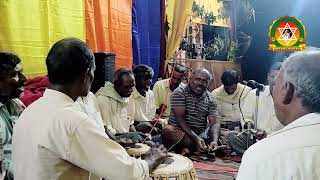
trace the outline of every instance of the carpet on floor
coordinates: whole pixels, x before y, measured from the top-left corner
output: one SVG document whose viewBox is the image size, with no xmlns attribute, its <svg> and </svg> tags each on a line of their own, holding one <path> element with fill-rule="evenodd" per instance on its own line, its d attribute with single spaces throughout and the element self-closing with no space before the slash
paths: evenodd
<svg viewBox="0 0 320 180">
<path fill-rule="evenodd" d="M 196 169 L 197 175 L 199 180 L 234 180 L 236 177 L 240 164 L 241 158 L 239 157 L 233 157 L 213 158 L 215 159 L 209 158 L 205 159 L 207 158 L 193 156 L 189 158 L 193 161 L 194 168 Z"/>
</svg>

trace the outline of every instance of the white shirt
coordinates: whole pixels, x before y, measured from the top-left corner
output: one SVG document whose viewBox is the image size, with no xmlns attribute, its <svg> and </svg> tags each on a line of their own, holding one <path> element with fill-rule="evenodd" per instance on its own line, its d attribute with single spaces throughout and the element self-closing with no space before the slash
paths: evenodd
<svg viewBox="0 0 320 180">
<path fill-rule="evenodd" d="M 250 147 L 244 154 L 238 175 L 237 180 L 320 180 L 320 139 L 318 135 L 320 131 L 320 114 L 310 113 L 296 120 L 279 131 L 258 142 Z"/>
<path fill-rule="evenodd" d="M 168 79 L 166 79 L 158 81 L 154 84 L 153 89 L 154 96 L 155 100 L 156 109 L 160 108 L 160 105 L 165 104 L 167 107 L 163 113 L 162 116 L 165 117 L 169 117 L 170 115 L 171 109 L 171 105 L 170 100 L 172 93 L 169 82 L 170 82 L 170 78 Z"/>
<path fill-rule="evenodd" d="M 140 94 L 135 88 L 134 90 L 131 96 L 130 95 L 129 106 L 129 110 L 134 110 L 134 121 L 138 121 L 141 122 L 146 121 L 150 121 L 155 117 L 156 111 L 155 100 L 153 92 L 150 90 L 147 91 L 145 97 Z"/>
<path fill-rule="evenodd" d="M 257 124 L 254 125 L 259 129 L 264 130 L 265 130 L 267 134 L 270 134 L 283 128 L 283 126 L 277 118 L 275 113 L 273 101 L 272 96 L 271 97 L 269 86 L 265 86 L 265 87 L 264 91 L 260 92 L 259 98 L 258 101 L 258 107 Z M 257 106 L 256 100 L 257 96 L 256 95 L 256 89 L 252 90 L 251 90 L 246 98 L 243 107 L 242 105 L 242 110 L 244 118 L 244 123 L 242 117 L 241 120 L 242 125 L 246 122 L 250 121 L 254 123 L 256 115 L 256 104 Z"/>
<path fill-rule="evenodd" d="M 102 120 L 101 113 L 95 95 L 91 92 L 90 91 L 86 97 L 79 97 L 76 102 L 76 104 L 82 112 L 86 113 L 89 117 L 93 119 L 98 127 L 104 130 L 104 125 Z"/>
<path fill-rule="evenodd" d="M 227 122 L 240 122 L 241 116 L 239 105 L 240 103 L 240 106 L 243 110 L 243 105 L 246 97 L 249 93 L 251 89 L 250 87 L 242 85 L 243 84 L 238 83 L 236 91 L 233 94 L 229 95 L 225 90 L 223 85 L 213 90 L 211 94 L 217 99 L 218 109 L 220 122 L 222 123 Z"/>
<path fill-rule="evenodd" d="M 32 104 L 23 112 L 14 128 L 13 143 L 13 167 L 15 180 L 73 180 L 93 179 L 94 176 L 103 177 L 109 180 L 116 180 L 123 179 L 138 180 L 148 178 L 148 166 L 145 161 L 133 158 L 128 155 L 125 149 L 115 142 L 110 139 L 99 125 L 85 113 L 82 112 L 71 98 L 60 92 L 48 89 L 44 92 L 44 96 Z M 92 172 L 91 176 L 89 172 Z"/>
<path fill-rule="evenodd" d="M 129 132 L 130 128 L 130 126 L 134 124 L 134 112 L 135 107 L 133 106 L 129 106 L 129 99 L 131 98 L 125 98 L 120 96 L 115 90 L 113 84 L 107 83 L 106 83 L 105 87 L 101 88 L 101 90 L 105 89 L 103 90 L 107 91 L 103 93 L 99 93 L 100 89 L 96 94 L 98 104 L 101 112 L 101 114 L 104 124 L 110 133 L 114 134 L 119 133 L 125 133 Z"/>
</svg>

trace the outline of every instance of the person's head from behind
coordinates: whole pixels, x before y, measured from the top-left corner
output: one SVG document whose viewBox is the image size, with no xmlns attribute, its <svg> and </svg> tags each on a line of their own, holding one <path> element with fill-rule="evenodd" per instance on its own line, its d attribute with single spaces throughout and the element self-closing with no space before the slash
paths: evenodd
<svg viewBox="0 0 320 180">
<path fill-rule="evenodd" d="M 224 86 L 224 90 L 230 95 L 232 95 L 237 89 L 237 85 L 240 81 L 240 75 L 236 72 L 238 71 L 232 70 L 226 70 L 222 75 L 221 79 L 222 83 Z"/>
<path fill-rule="evenodd" d="M 277 117 L 282 124 L 287 125 L 294 121 L 296 119 L 306 114 L 311 113 L 320 113 L 320 49 L 314 48 L 310 48 L 301 52 L 293 53 L 286 59 L 281 68 L 279 75 L 275 78 L 275 82 L 273 90 L 273 98 L 274 102 L 275 110 Z"/>
<path fill-rule="evenodd" d="M 135 86 L 135 80 L 134 75 L 132 71 L 126 68 L 121 68 L 117 70 L 114 75 L 114 87 L 118 94 L 122 97 L 128 97 L 132 94 L 134 86 Z"/>
<path fill-rule="evenodd" d="M 152 68 L 146 65 L 142 64 L 137 66 L 133 69 L 134 77 L 135 77 L 136 89 L 140 92 L 146 92 L 149 90 L 152 83 L 152 79 L 154 75 L 154 72 Z"/>
<path fill-rule="evenodd" d="M 190 78 L 189 86 L 191 90 L 196 96 L 200 96 L 207 90 L 209 83 L 209 82 L 212 78 L 212 76 L 209 71 L 203 68 L 196 68 L 192 73 L 191 80 Z"/>
<path fill-rule="evenodd" d="M 175 63 L 174 68 L 172 72 L 172 77 L 170 81 L 170 87 L 171 91 L 173 91 L 179 86 L 182 81 L 183 77 L 185 76 L 186 68 L 184 66 L 177 64 L 176 65 Z"/>
<path fill-rule="evenodd" d="M 20 97 L 23 94 L 25 82 L 26 82 L 26 77 L 22 74 L 22 70 L 23 70 L 20 64 L 21 60 L 20 59 L 17 55 L 10 53 L 4 52 L 0 52 L 0 102 L 5 103 L 10 100 L 16 98 Z"/>
<path fill-rule="evenodd" d="M 87 96 L 90 89 L 94 77 L 95 65 L 95 59 L 93 53 L 87 44 L 81 40 L 74 38 L 65 38 L 55 43 L 50 50 L 46 59 L 46 63 L 48 72 L 49 83 L 49 87 L 54 88 L 64 89 L 68 89 L 68 91 L 72 91 L 72 94 L 77 98 L 76 96 Z"/>
<path fill-rule="evenodd" d="M 276 62 L 272 64 L 269 70 L 267 77 L 268 84 L 270 87 L 270 91 L 272 94 L 273 84 L 274 86 L 274 81 L 275 77 L 279 74 L 280 69 L 282 65 L 282 62 Z"/>
</svg>

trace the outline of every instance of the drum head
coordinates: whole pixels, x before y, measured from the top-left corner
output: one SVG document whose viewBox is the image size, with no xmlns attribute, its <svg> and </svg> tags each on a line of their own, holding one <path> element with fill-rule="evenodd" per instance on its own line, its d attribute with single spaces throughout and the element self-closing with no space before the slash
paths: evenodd
<svg viewBox="0 0 320 180">
<path fill-rule="evenodd" d="M 140 156 L 144 154 L 150 150 L 150 147 L 148 145 L 140 143 L 136 143 L 134 147 L 132 148 L 128 148 L 127 151 L 128 154 L 135 157 L 136 156 Z"/>
<path fill-rule="evenodd" d="M 152 172 L 151 177 L 153 176 L 170 177 L 171 175 L 174 176 L 177 174 L 181 173 L 185 173 L 189 171 L 193 168 L 192 163 L 192 161 L 185 157 L 177 154 L 171 153 L 167 153 L 172 157 L 168 157 L 168 160 L 166 160 L 160 165 Z"/>
</svg>

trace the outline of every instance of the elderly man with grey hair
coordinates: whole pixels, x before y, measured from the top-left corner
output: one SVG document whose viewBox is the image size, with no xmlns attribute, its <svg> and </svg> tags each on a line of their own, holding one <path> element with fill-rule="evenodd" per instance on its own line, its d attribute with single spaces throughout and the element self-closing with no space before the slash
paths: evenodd
<svg viewBox="0 0 320 180">
<path fill-rule="evenodd" d="M 170 149 L 174 148 L 175 151 L 183 155 L 196 150 L 201 151 L 206 150 L 206 143 L 213 148 L 217 145 L 220 128 L 220 125 L 216 117 L 218 116 L 216 99 L 207 91 L 207 89 L 209 82 L 212 78 L 211 74 L 205 69 L 201 68 L 194 71 L 188 85 L 184 87 L 181 86 L 175 89 L 171 97 L 171 114 L 169 118 L 169 125 L 165 126 L 162 132 L 163 144 Z"/>
<path fill-rule="evenodd" d="M 313 180 L 320 179 L 320 139 L 317 135 L 320 131 L 320 53 L 320 49 L 313 48 L 304 51 L 295 53 L 290 55 L 281 67 L 280 74 L 276 77 L 274 86 L 272 92 L 276 115 L 281 123 L 286 126 L 281 130 L 276 132 L 252 146 L 245 152 L 238 175 L 237 180 L 246 180 L 250 179 L 267 180 L 286 180 L 290 179 L 301 180 Z"/>
</svg>

